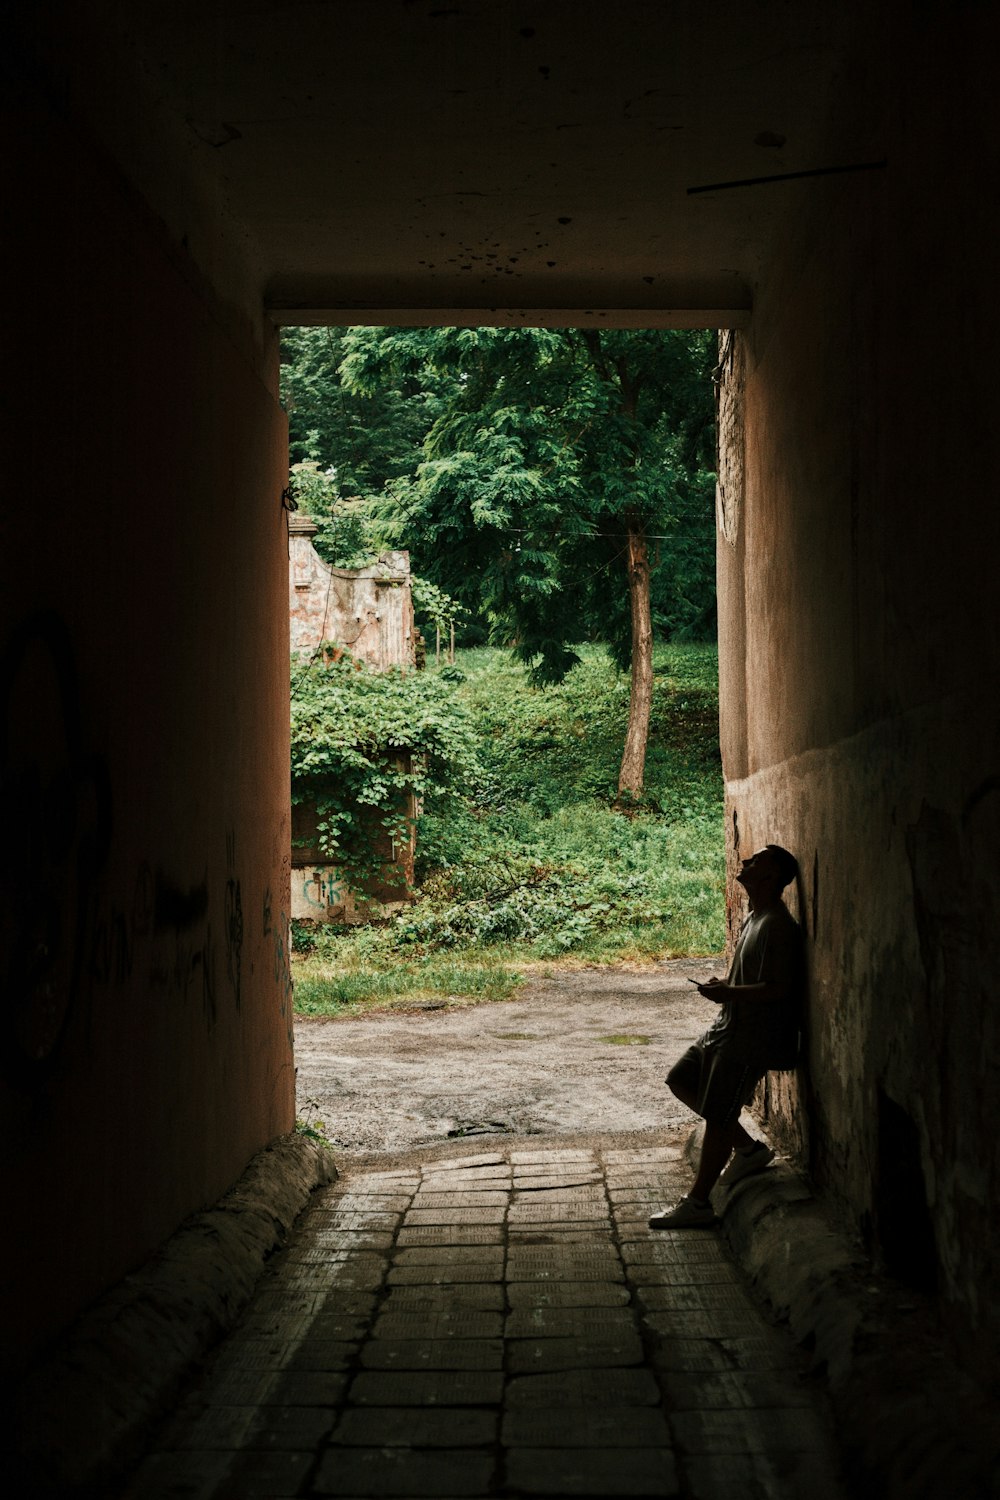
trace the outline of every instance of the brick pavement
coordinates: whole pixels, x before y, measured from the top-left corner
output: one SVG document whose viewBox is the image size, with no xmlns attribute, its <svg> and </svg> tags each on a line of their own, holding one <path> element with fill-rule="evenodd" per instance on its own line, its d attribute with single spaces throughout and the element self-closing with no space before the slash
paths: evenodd
<svg viewBox="0 0 1000 1500">
<path fill-rule="evenodd" d="M 129 1483 L 127 1500 L 233 1500 L 347 1497 L 681 1496 L 688 1500 L 843 1500 L 827 1415 L 787 1334 L 766 1322 L 720 1239 L 712 1231 L 650 1232 L 648 1214 L 683 1191 L 689 1177 L 679 1140 L 646 1150 L 576 1149 L 536 1140 L 396 1167 L 348 1169 L 305 1216 L 288 1249 L 272 1260 L 247 1311 Z"/>
</svg>

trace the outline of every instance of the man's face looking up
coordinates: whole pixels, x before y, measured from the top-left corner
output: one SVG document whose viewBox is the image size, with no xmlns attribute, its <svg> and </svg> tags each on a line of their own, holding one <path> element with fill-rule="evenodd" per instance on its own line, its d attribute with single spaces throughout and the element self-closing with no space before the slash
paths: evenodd
<svg viewBox="0 0 1000 1500">
<path fill-rule="evenodd" d="M 773 855 L 766 849 L 761 849 L 741 863 L 736 879 L 746 890 L 749 896 L 777 893 L 778 888 L 778 874 Z"/>
</svg>

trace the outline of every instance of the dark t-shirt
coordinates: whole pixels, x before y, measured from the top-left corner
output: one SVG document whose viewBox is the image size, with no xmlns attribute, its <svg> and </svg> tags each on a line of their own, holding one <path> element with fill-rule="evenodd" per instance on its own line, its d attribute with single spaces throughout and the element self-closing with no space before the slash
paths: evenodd
<svg viewBox="0 0 1000 1500">
<path fill-rule="evenodd" d="M 742 927 L 727 980 L 730 985 L 765 983 L 779 984 L 787 991 L 785 998 L 769 1001 L 736 998 L 722 1003 L 719 1016 L 700 1041 L 706 1046 L 733 1046 L 749 1059 L 770 1068 L 795 1066 L 804 982 L 804 956 L 801 929 L 782 902 L 758 914 L 751 913 Z"/>
</svg>

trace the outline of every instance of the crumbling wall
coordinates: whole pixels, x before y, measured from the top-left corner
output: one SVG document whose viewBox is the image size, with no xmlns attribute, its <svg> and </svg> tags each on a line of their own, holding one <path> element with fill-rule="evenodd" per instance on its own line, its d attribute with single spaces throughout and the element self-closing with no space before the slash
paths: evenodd
<svg viewBox="0 0 1000 1500">
<path fill-rule="evenodd" d="M 308 517 L 296 513 L 289 523 L 289 573 L 291 650 L 308 656 L 325 642 L 335 642 L 368 668 L 380 672 L 396 666 L 415 667 L 415 634 L 408 552 L 383 552 L 372 565 L 351 570 L 332 567 L 319 556 L 311 542 L 318 529 Z M 297 803 L 292 808 L 292 855 L 291 916 L 295 921 L 309 923 L 351 923 L 395 908 L 410 898 L 414 873 L 416 804 L 411 793 L 402 808 L 409 834 L 405 839 L 394 839 L 374 816 L 368 818 L 372 872 L 351 882 L 319 843 L 315 802 Z M 398 769 L 409 770 L 409 756 L 387 750 L 386 757 Z"/>
<path fill-rule="evenodd" d="M 408 552 L 400 551 L 383 552 L 373 564 L 357 569 L 332 568 L 317 553 L 311 541 L 318 528 L 306 517 L 295 513 L 289 522 L 289 606 L 292 653 L 309 654 L 325 641 L 334 641 L 374 670 L 383 671 L 394 665 L 415 666 L 413 610 Z"/>
</svg>

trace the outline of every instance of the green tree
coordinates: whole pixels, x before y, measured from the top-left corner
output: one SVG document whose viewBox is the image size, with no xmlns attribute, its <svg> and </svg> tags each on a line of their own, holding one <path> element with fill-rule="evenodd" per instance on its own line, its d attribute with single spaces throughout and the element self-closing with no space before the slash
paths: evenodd
<svg viewBox="0 0 1000 1500">
<path fill-rule="evenodd" d="M 422 459 L 424 440 L 442 406 L 441 377 L 426 363 L 407 379 L 384 382 L 363 396 L 347 386 L 340 373 L 347 330 L 304 327 L 286 329 L 282 339 L 281 395 L 288 416 L 292 486 L 297 504 L 320 528 L 313 540 L 317 552 L 332 566 L 351 568 L 365 566 L 387 545 L 409 545 L 409 538 L 381 520 L 365 497 L 380 494 L 388 483 L 411 477 Z M 444 630 L 447 636 L 457 620 L 468 621 L 470 612 L 426 577 L 413 575 L 413 600 L 417 622 L 427 631 Z"/>
<path fill-rule="evenodd" d="M 335 475 L 330 469 L 322 470 L 317 460 L 304 460 L 292 464 L 290 471 L 293 497 L 298 508 L 319 527 L 312 543 L 320 556 L 333 567 L 356 568 L 365 566 L 374 560 L 384 544 L 381 532 L 364 501 L 359 498 L 342 498 L 338 495 Z"/>
<path fill-rule="evenodd" d="M 282 336 L 281 398 L 288 416 L 290 457 L 293 465 L 311 461 L 327 479 L 333 499 L 378 494 L 388 482 L 411 476 L 421 458 L 424 439 L 439 412 L 438 377 L 429 366 L 404 379 L 386 382 L 361 395 L 344 384 L 339 371 L 353 330 L 345 329 L 303 327 L 286 329 Z"/>
<path fill-rule="evenodd" d="M 620 798 L 641 795 L 652 691 L 653 575 L 656 558 L 670 557 L 671 597 L 659 590 L 659 619 L 676 633 L 708 627 L 713 605 L 710 571 L 714 438 L 710 376 L 715 346 L 710 334 L 651 331 L 355 328 L 343 333 L 340 384 L 356 397 L 374 400 L 387 388 L 432 388 L 439 404 L 416 469 L 389 480 L 379 512 L 383 524 L 411 546 L 420 571 L 458 600 L 487 613 L 495 639 L 508 640 L 540 681 L 559 680 L 578 658 L 572 647 L 589 636 L 607 639 L 621 665 L 631 665 L 630 713 L 619 778 Z"/>
</svg>

